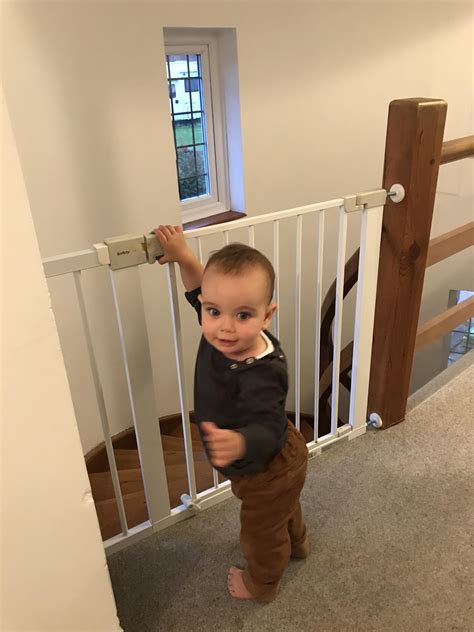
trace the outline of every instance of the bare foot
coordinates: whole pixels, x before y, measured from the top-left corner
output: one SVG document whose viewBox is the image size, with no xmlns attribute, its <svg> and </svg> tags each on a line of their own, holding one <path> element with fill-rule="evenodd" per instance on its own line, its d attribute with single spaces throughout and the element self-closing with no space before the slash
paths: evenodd
<svg viewBox="0 0 474 632">
<path fill-rule="evenodd" d="M 231 567 L 229 570 L 227 583 L 229 592 L 233 598 L 248 600 L 249 599 L 254 599 L 253 595 L 251 595 L 245 586 L 242 576 L 244 571 L 235 567 Z"/>
</svg>

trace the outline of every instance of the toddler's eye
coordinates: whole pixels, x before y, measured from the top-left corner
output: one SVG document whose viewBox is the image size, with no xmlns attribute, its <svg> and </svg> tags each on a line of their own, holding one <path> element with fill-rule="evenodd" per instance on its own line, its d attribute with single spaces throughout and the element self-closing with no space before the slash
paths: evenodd
<svg viewBox="0 0 474 632">
<path fill-rule="evenodd" d="M 215 308 L 208 308 L 207 311 L 211 316 L 215 317 L 219 315 L 219 310 Z"/>
<path fill-rule="evenodd" d="M 251 314 L 247 312 L 240 312 L 238 315 L 238 319 L 244 321 L 250 318 L 251 316 Z"/>
</svg>

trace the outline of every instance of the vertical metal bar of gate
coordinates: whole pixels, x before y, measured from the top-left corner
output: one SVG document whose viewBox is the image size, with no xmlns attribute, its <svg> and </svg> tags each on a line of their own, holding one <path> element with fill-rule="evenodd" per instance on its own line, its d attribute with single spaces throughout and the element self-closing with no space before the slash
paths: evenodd
<svg viewBox="0 0 474 632">
<path fill-rule="evenodd" d="M 349 423 L 353 429 L 361 434 L 365 431 L 366 425 L 368 393 L 374 317 L 378 272 L 380 240 L 383 212 L 383 205 L 362 210 L 362 217 L 358 280 L 354 333 L 354 346 L 353 350 L 351 384 Z M 353 439 L 359 433 L 355 432 L 352 436 Z"/>
<path fill-rule="evenodd" d="M 196 500 L 197 493 L 193 451 L 192 446 L 192 440 L 185 374 L 184 359 L 182 345 L 181 323 L 176 280 L 175 264 L 171 263 L 167 265 L 168 277 L 168 282 L 171 314 L 173 325 L 173 336 L 175 351 L 180 404 L 183 426 L 183 431 L 187 473 L 189 488 L 189 495 L 192 501 Z"/>
<path fill-rule="evenodd" d="M 319 212 L 318 220 L 318 243 L 317 266 L 316 292 L 315 339 L 315 382 L 314 405 L 314 432 L 313 439 L 316 443 L 319 433 L 319 391 L 320 369 L 321 328 L 322 302 L 323 268 L 324 252 L 324 230 L 325 212 L 323 210 Z"/>
<path fill-rule="evenodd" d="M 203 264 L 203 259 L 202 244 L 201 239 L 200 237 L 196 237 L 197 247 L 198 251 L 197 255 L 200 263 Z"/>
<path fill-rule="evenodd" d="M 273 265 L 275 272 L 275 278 L 274 299 L 277 305 L 277 309 L 274 315 L 274 334 L 279 340 L 279 325 L 280 321 L 279 312 L 279 300 L 280 294 L 279 290 L 280 286 L 279 281 L 279 259 L 280 255 L 279 250 L 279 221 L 274 219 L 273 224 Z"/>
<path fill-rule="evenodd" d="M 333 340 L 334 346 L 333 361 L 332 384 L 331 415 L 331 435 L 336 435 L 337 431 L 339 400 L 339 385 L 340 363 L 342 325 L 343 297 L 347 232 L 347 218 L 344 206 L 341 206 L 339 210 L 339 229 L 338 244 L 337 267 L 336 297 Z"/>
<path fill-rule="evenodd" d="M 255 246 L 255 237 L 254 226 L 252 225 L 251 224 L 248 228 L 248 232 L 249 246 L 251 246 L 253 249 Z"/>
<path fill-rule="evenodd" d="M 295 426 L 300 431 L 301 378 L 301 312 L 301 275 L 302 253 L 302 216 L 298 214 L 296 228 L 296 257 L 295 300 L 295 392 Z"/>
</svg>

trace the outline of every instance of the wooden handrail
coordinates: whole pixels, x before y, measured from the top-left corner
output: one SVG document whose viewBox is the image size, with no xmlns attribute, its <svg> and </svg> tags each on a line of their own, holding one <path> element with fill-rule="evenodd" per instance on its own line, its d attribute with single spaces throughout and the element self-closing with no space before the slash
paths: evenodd
<svg viewBox="0 0 474 632">
<path fill-rule="evenodd" d="M 430 240 L 429 245 L 426 267 L 433 265 L 469 247 L 474 245 L 474 221 L 466 224 L 446 233 Z"/>
<path fill-rule="evenodd" d="M 474 135 L 464 137 L 443 142 L 442 147 L 440 164 L 444 164 L 466 158 L 474 155 Z"/>
<path fill-rule="evenodd" d="M 417 351 L 427 346 L 439 338 L 451 332 L 457 326 L 474 317 L 474 296 L 459 303 L 443 312 L 425 323 L 419 327 L 416 338 L 415 349 Z"/>
</svg>

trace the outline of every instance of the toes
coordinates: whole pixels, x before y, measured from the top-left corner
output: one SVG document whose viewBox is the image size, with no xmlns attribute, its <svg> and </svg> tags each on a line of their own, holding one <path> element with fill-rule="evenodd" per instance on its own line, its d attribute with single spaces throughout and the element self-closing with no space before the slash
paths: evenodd
<svg viewBox="0 0 474 632">
<path fill-rule="evenodd" d="M 235 577 L 234 572 L 238 569 L 233 568 L 229 570 L 227 581 L 227 584 L 228 590 L 232 597 L 237 597 L 238 593 L 237 588 L 234 583 L 235 581 Z"/>
<path fill-rule="evenodd" d="M 236 591 L 234 586 L 231 581 L 230 582 L 229 580 L 227 585 L 229 593 L 234 597 L 236 596 Z"/>
<path fill-rule="evenodd" d="M 245 586 L 243 582 L 243 570 L 236 567 L 231 567 L 228 572 L 227 582 L 228 590 L 233 598 L 242 599 L 246 600 L 254 598 L 250 593 Z"/>
</svg>

